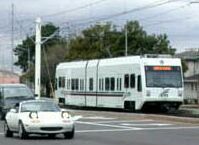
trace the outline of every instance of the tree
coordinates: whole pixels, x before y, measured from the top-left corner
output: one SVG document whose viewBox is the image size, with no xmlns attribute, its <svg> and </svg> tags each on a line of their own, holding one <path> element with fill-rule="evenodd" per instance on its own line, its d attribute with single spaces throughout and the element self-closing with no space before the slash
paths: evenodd
<svg viewBox="0 0 199 145">
<path fill-rule="evenodd" d="M 41 84 L 46 87 L 47 96 L 50 96 L 50 82 L 54 83 L 55 69 L 56 66 L 58 62 L 63 61 L 66 51 L 66 41 L 57 33 L 56 34 L 52 39 L 50 39 L 42 45 L 41 54 Z M 20 44 L 14 49 L 15 55 L 19 56 L 18 57 L 18 61 L 14 64 L 21 67 L 24 74 L 22 75 L 21 80 L 25 82 L 27 79 L 28 81 L 33 83 L 34 82 L 34 78 L 35 66 L 34 68 L 35 59 L 34 61 L 35 55 L 35 42 L 34 44 L 35 39 L 35 35 L 28 37 L 24 40 L 23 39 L 22 44 Z M 44 40 L 44 39 L 59 31 L 59 28 L 50 23 L 43 26 L 42 25 L 42 30 L 41 32 L 42 36 L 42 40 Z M 30 53 L 29 59 L 29 63 L 28 60 L 28 49 Z"/>
<path fill-rule="evenodd" d="M 14 50 L 15 55 L 18 56 L 18 59 L 16 63 L 15 61 L 15 65 L 20 67 L 24 73 L 25 72 L 28 70 L 28 63 L 30 63 L 34 64 L 35 52 L 35 35 L 31 36 L 27 36 L 25 40 L 22 41 L 22 44 L 17 45 L 17 46 Z M 43 39 L 44 38 L 48 37 L 54 33 L 54 32 L 59 30 L 59 28 L 50 23 L 43 26 L 42 25 L 42 29 L 41 34 Z M 60 40 L 60 36 L 57 34 L 55 37 L 49 40 L 44 44 L 43 44 L 45 47 L 49 47 L 58 43 L 59 43 Z M 28 50 L 30 53 L 30 60 L 28 60 Z M 31 62 L 28 62 L 29 61 Z"/>
<path fill-rule="evenodd" d="M 98 24 L 94 26 L 91 26 L 91 28 L 84 30 L 83 29 L 82 35 L 78 36 L 70 41 L 70 50 L 66 57 L 67 60 L 82 59 L 91 59 L 108 57 L 109 56 L 108 52 L 111 47 L 113 47 L 113 44 L 115 43 L 111 43 L 109 42 L 114 41 L 118 38 L 115 38 L 116 35 L 117 37 L 116 30 L 110 30 L 113 29 L 113 28 L 110 23 L 108 23 L 104 25 L 100 25 Z M 111 36 L 109 35 L 113 35 L 110 39 L 107 38 L 107 36 Z M 113 34 L 114 33 L 115 33 L 114 36 Z"/>
<path fill-rule="evenodd" d="M 125 29 L 127 26 L 128 36 L 128 55 L 132 55 L 149 54 L 153 53 L 158 54 L 172 54 L 172 56 L 175 52 L 175 49 L 170 46 L 170 43 L 166 34 L 155 35 L 155 34 L 148 35 L 146 31 L 143 30 L 138 21 L 129 21 L 126 26 L 125 26 L 120 30 L 116 29 L 116 26 L 109 23 L 101 25 L 97 24 L 83 31 L 82 34 L 71 40 L 69 53 L 66 55 L 66 59 L 70 61 L 70 60 L 81 59 L 89 59 L 100 58 L 111 57 L 124 56 L 125 52 Z"/>
<path fill-rule="evenodd" d="M 64 61 L 65 59 L 65 55 L 63 54 L 67 53 L 67 47 L 66 42 L 61 42 L 58 44 L 52 45 L 51 47 L 43 48 L 43 53 L 42 51 L 43 58 L 42 56 L 41 75 L 41 82 L 44 86 L 45 85 L 46 90 L 45 95 L 49 97 L 50 96 L 52 96 L 55 77 L 55 73 L 57 64 Z"/>
</svg>

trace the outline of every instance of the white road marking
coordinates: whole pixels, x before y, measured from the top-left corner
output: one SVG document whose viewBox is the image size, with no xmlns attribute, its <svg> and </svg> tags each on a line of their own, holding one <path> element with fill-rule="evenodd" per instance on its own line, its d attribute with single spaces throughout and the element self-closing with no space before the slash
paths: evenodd
<svg viewBox="0 0 199 145">
<path fill-rule="evenodd" d="M 96 132 L 119 132 L 126 131 L 139 130 L 137 129 L 103 129 L 99 130 L 80 130 L 75 132 L 79 133 L 83 133 Z"/>
<path fill-rule="evenodd" d="M 100 132 L 98 133 L 103 132 L 118 132 L 133 131 L 138 131 L 153 130 L 174 130 L 189 129 L 199 129 L 199 126 L 194 126 L 190 127 L 173 127 L 157 128 L 133 128 L 129 129 L 131 128 L 127 129 L 109 129 L 93 130 L 77 130 L 74 132 L 79 133 L 96 133 Z M 0 131 L 0 135 L 2 135 L 5 133 L 1 132 Z"/>
<path fill-rule="evenodd" d="M 177 126 L 179 127 L 166 127 L 162 128 L 164 127 L 160 128 L 162 127 L 156 128 L 142 128 L 142 130 L 176 130 L 180 129 L 178 130 L 183 129 L 199 129 L 199 126 L 183 127 L 181 126 L 182 127 Z"/>
<path fill-rule="evenodd" d="M 155 123 L 141 124 L 137 124 L 127 123 L 123 123 L 119 125 L 130 126 L 170 126 L 173 124 L 167 124 Z"/>
<path fill-rule="evenodd" d="M 145 120 L 118 120 L 108 121 L 104 121 L 94 122 L 97 123 L 116 123 L 129 122 L 150 122 L 155 120 L 151 120 L 147 119 Z"/>
<path fill-rule="evenodd" d="M 91 116 L 89 117 L 81 117 L 84 119 L 92 119 L 105 120 L 113 120 L 117 118 L 111 118 L 100 116 Z"/>
<path fill-rule="evenodd" d="M 82 124 L 86 124 L 91 125 L 98 126 L 111 127 L 116 128 L 129 129 L 138 129 L 138 130 L 141 128 L 134 127 L 120 126 L 116 125 L 104 124 L 95 123 L 91 122 L 87 122 L 77 121 L 76 123 Z"/>
<path fill-rule="evenodd" d="M 118 132 L 133 131 L 137 131 L 141 130 L 139 131 L 152 130 L 174 130 L 189 129 L 199 129 L 199 126 L 195 126 L 191 127 L 173 127 L 159 128 L 146 128 L 132 129 L 114 129 L 110 130 L 112 129 L 93 130 L 80 130 L 75 132 L 80 133 L 90 133 L 88 132 L 95 133 L 93 132 L 97 133 L 100 132 L 98 133 L 103 132 Z"/>
</svg>

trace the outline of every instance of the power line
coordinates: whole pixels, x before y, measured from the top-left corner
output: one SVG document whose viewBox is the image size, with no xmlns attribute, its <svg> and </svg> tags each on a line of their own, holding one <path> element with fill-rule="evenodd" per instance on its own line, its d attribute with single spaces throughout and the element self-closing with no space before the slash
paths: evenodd
<svg viewBox="0 0 199 145">
<path fill-rule="evenodd" d="M 139 17 L 139 21 L 145 20 L 143 21 L 145 21 L 149 19 L 154 19 L 152 18 L 160 17 L 167 14 L 171 13 L 175 11 L 178 11 L 180 9 L 184 9 L 187 5 L 188 7 L 188 4 L 184 4 L 186 5 L 183 5 L 179 7 L 172 9 L 162 12 L 159 13 L 151 16 L 140 18 Z"/>
<path fill-rule="evenodd" d="M 114 14 L 99 18 L 97 21 L 107 20 L 110 19 L 124 15 L 135 12 L 138 12 L 144 10 L 150 9 L 152 8 L 161 6 L 169 3 L 174 2 L 174 0 L 168 0 L 164 1 L 160 0 L 162 1 L 158 1 L 148 4 L 147 5 L 136 8 L 135 8 L 125 11 Z M 94 20 L 90 22 L 94 22 L 97 20 Z"/>
<path fill-rule="evenodd" d="M 81 21 L 85 23 L 78 23 L 75 25 L 85 25 L 91 23 L 93 23 L 105 20 L 112 19 L 116 17 L 117 17 L 131 13 L 136 12 L 138 12 L 144 10 L 153 8 L 161 6 L 172 2 L 178 1 L 180 0 L 168 0 L 164 1 L 166 0 L 162 1 L 163 0 L 159 1 L 158 1 L 148 4 L 147 5 L 136 8 L 131 9 L 126 11 L 124 11 L 114 14 L 104 16 L 96 18 L 96 17 L 84 19 L 78 20 L 73 20 L 73 22 L 81 22 Z M 64 22 L 60 24 L 68 23 L 69 22 Z"/>
<path fill-rule="evenodd" d="M 78 7 L 63 11 L 52 14 L 41 16 L 41 18 L 48 17 L 53 17 L 58 15 L 62 15 L 67 13 L 71 13 L 72 12 L 77 11 L 90 7 L 92 5 L 96 5 L 104 2 L 108 0 L 100 0 L 84 5 Z"/>
<path fill-rule="evenodd" d="M 146 24 L 145 27 L 156 26 L 161 24 L 170 23 L 182 21 L 191 19 L 191 17 L 184 17 L 186 18 L 181 18 L 175 19 L 177 18 L 174 19 L 166 20 L 152 23 Z"/>
<path fill-rule="evenodd" d="M 69 13 L 77 11 L 90 7 L 92 5 L 97 5 L 106 1 L 109 1 L 107 0 L 99 0 L 97 1 L 83 5 L 75 8 L 59 12 L 51 14 L 40 16 L 42 18 L 52 17 L 65 14 L 68 13 Z M 22 22 L 29 21 L 34 22 L 35 21 L 34 18 L 28 18 L 24 19 L 18 21 L 20 22 Z M 1 26 L 0 29 L 3 29 L 7 27 L 7 25 L 3 26 Z"/>
</svg>

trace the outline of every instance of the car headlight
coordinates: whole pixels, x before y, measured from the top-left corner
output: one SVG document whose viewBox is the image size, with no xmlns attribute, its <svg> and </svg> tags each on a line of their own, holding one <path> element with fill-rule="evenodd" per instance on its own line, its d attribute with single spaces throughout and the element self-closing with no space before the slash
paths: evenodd
<svg viewBox="0 0 199 145">
<path fill-rule="evenodd" d="M 62 112 L 62 118 L 66 119 L 70 118 L 70 114 L 67 112 Z"/>
<path fill-rule="evenodd" d="M 32 119 L 38 119 L 38 115 L 37 112 L 30 112 L 29 117 Z"/>
</svg>

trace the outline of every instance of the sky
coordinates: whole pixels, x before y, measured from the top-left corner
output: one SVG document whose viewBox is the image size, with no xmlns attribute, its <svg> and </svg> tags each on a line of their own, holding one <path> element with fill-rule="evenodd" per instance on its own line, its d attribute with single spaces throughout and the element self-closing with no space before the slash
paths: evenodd
<svg viewBox="0 0 199 145">
<path fill-rule="evenodd" d="M 167 33 L 171 46 L 177 49 L 177 52 L 181 52 L 193 48 L 199 48 L 199 0 L 0 0 L 0 69 L 4 69 L 11 70 L 12 61 L 11 34 L 11 5 L 14 4 L 14 46 L 18 44 L 28 35 L 34 34 L 35 24 L 35 19 L 40 16 L 43 24 L 51 22 L 61 27 L 72 26 L 70 25 L 76 23 L 76 25 L 70 28 L 77 31 L 82 29 L 82 25 L 78 24 L 90 20 L 98 20 L 99 22 L 110 21 L 119 26 L 125 24 L 127 20 L 138 20 L 145 30 L 150 34 L 158 34 Z M 107 20 L 100 19 L 117 13 L 117 16 Z M 16 61 L 17 57 L 13 57 L 14 61 Z M 16 66 L 14 69 L 17 71 L 19 70 Z M 127 13 L 123 15 L 118 15 L 125 12 Z"/>
</svg>

